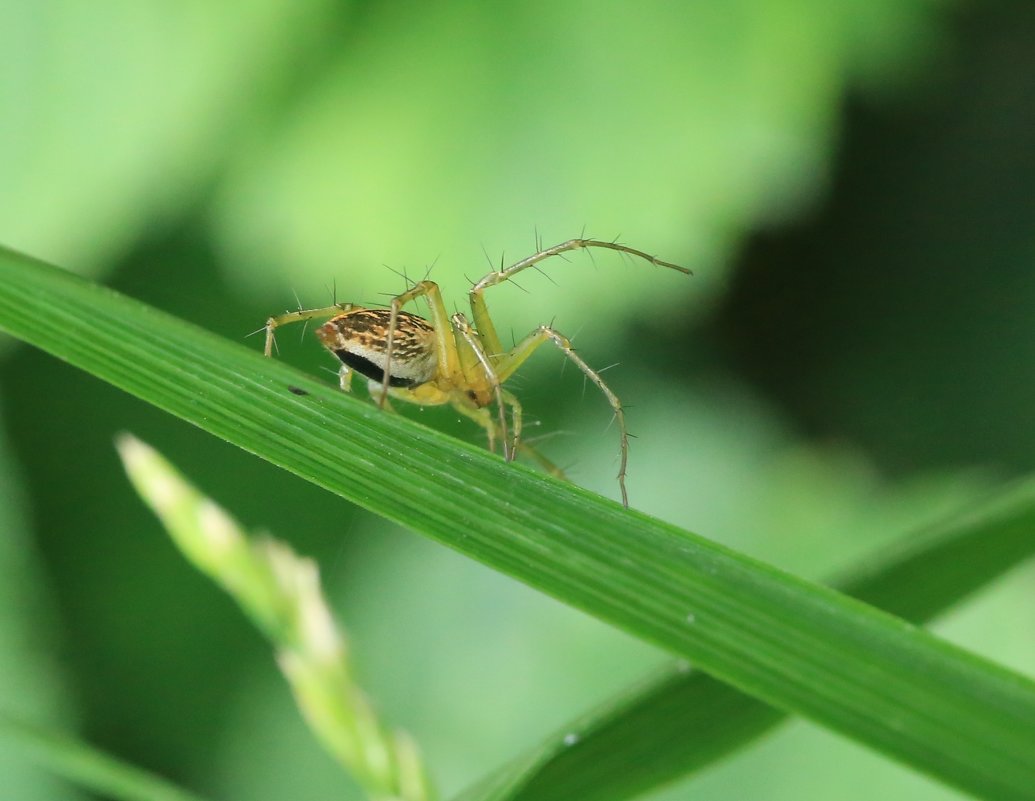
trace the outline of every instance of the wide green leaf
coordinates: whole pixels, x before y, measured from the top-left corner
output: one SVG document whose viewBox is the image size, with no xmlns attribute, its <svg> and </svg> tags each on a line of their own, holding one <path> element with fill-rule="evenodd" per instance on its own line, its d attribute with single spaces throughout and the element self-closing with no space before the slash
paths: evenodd
<svg viewBox="0 0 1035 801">
<path fill-rule="evenodd" d="M 537 747 L 462 794 L 457 801 L 551 801 L 574 797 L 584 801 L 607 801 L 629 797 L 700 770 L 775 727 L 786 715 L 683 663 L 677 663 L 561 728 Z M 921 534 L 908 536 L 900 547 L 836 583 L 843 592 L 912 621 L 922 624 L 1035 552 L 1035 479 L 1013 485 L 964 515 L 958 515 Z"/>
<path fill-rule="evenodd" d="M 0 327 L 164 409 L 348 499 L 445 544 L 693 662 L 695 666 L 774 706 L 805 716 L 957 786 L 988 798 L 1029 799 L 1035 778 L 1035 684 L 861 602 L 794 577 L 606 499 L 536 473 L 400 417 L 390 415 L 252 351 L 62 271 L 10 252 L 0 252 Z"/>
</svg>

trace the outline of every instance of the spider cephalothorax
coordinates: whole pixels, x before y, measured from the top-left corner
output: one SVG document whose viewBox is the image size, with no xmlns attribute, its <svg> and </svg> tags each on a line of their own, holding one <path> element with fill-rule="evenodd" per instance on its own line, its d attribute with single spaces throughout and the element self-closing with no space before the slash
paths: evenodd
<svg viewBox="0 0 1035 801">
<path fill-rule="evenodd" d="M 484 300 L 483 291 L 548 258 L 581 248 L 605 248 L 640 258 L 653 264 L 689 274 L 689 270 L 618 243 L 579 238 L 543 250 L 510 266 L 490 273 L 472 286 L 469 297 L 474 326 L 459 312 L 448 317 L 438 284 L 424 279 L 393 299 L 388 309 L 372 309 L 352 304 L 338 304 L 318 309 L 301 309 L 267 319 L 265 353 L 272 356 L 275 328 L 286 323 L 329 317 L 315 332 L 323 345 L 340 360 L 340 387 L 349 392 L 354 372 L 367 378 L 373 396 L 386 408 L 388 397 L 421 405 L 449 405 L 484 427 L 492 449 L 498 438 L 508 461 L 520 450 L 537 460 L 557 476 L 562 472 L 521 438 L 522 410 L 519 401 L 502 386 L 542 343 L 552 342 L 603 392 L 614 412 L 620 436 L 620 466 L 618 475 L 623 505 L 628 505 L 625 479 L 629 441 L 621 403 L 599 375 L 582 360 L 566 337 L 548 325 L 539 326 L 510 350 L 502 346 Z M 431 310 L 430 321 L 402 310 L 403 305 L 424 296 Z M 489 410 L 495 402 L 495 418 Z"/>
</svg>

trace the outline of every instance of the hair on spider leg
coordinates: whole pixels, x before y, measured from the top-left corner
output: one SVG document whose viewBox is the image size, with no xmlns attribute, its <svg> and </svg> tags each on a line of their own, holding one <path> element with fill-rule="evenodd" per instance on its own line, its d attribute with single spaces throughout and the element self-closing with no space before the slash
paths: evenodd
<svg viewBox="0 0 1035 801">
<path fill-rule="evenodd" d="M 573 436 L 577 433 L 570 430 L 553 430 L 530 437 L 522 437 L 523 441 L 533 445 L 548 441 L 552 439 Z M 542 421 L 536 421 L 527 425 L 532 425 L 539 426 L 543 425 Z"/>
<path fill-rule="evenodd" d="M 570 480 L 580 474 L 580 470 L 583 463 L 583 459 L 573 459 L 558 466 L 562 473 Z"/>
<path fill-rule="evenodd" d="M 518 395 L 523 394 L 528 385 L 529 376 L 520 374 L 513 374 L 506 382 L 507 387 L 512 390 Z M 526 421 L 530 418 L 525 417 Z"/>
<path fill-rule="evenodd" d="M 483 241 L 480 245 L 490 270 L 495 270 L 495 265 Z M 472 285 L 475 282 L 471 281 Z"/>
<path fill-rule="evenodd" d="M 261 328 L 246 335 L 246 338 L 253 336 L 261 332 L 267 334 L 269 338 L 269 342 L 273 350 L 279 355 L 279 346 L 269 327 L 268 321 L 267 324 Z"/>
<path fill-rule="evenodd" d="M 533 267 L 537 272 L 545 277 L 552 284 L 556 287 L 560 286 L 549 274 L 545 272 L 537 265 L 533 265 Z"/>
<path fill-rule="evenodd" d="M 599 267 L 596 261 L 594 251 L 590 248 L 586 248 L 584 249 L 588 254 L 591 262 L 595 271 L 599 271 Z"/>
<path fill-rule="evenodd" d="M 331 297 L 331 302 L 330 306 L 334 307 L 338 307 L 339 303 L 337 299 L 337 285 L 336 276 L 332 278 L 332 282 L 329 287 L 326 283 L 322 284 L 326 292 Z"/>
<path fill-rule="evenodd" d="M 402 272 L 383 262 L 381 266 L 391 272 L 398 277 L 402 278 L 404 282 L 404 292 L 415 286 L 415 282 L 409 278 L 404 265 Z M 389 295 L 393 297 L 399 293 L 380 293 L 384 295 Z"/>
<path fill-rule="evenodd" d="M 264 325 L 258 329 L 245 335 L 245 338 L 249 338 L 257 334 L 265 332 L 268 327 Z"/>
</svg>

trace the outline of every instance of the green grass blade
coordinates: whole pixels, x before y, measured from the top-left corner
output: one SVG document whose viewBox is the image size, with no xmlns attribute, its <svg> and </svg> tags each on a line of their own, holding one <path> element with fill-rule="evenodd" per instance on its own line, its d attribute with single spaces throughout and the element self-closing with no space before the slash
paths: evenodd
<svg viewBox="0 0 1035 801">
<path fill-rule="evenodd" d="M 1030 800 L 1035 778 L 1035 684 L 865 604 L 804 581 L 570 485 L 563 484 L 397 416 L 389 415 L 252 351 L 62 271 L 10 252 L 0 252 L 0 327 L 188 421 L 367 508 L 430 537 L 693 662 L 696 666 L 771 704 L 805 716 L 943 780 L 987 798 Z"/>
<path fill-rule="evenodd" d="M 586 801 L 608 801 L 632 797 L 705 767 L 775 727 L 786 715 L 701 672 L 689 671 L 677 664 L 564 726 L 542 744 L 462 794 L 456 801 L 560 801 L 571 797 Z M 1027 480 L 1005 490 L 970 513 L 903 540 L 903 547 L 836 583 L 842 591 L 916 623 L 924 623 L 1035 552 L 1035 480 Z"/>
<path fill-rule="evenodd" d="M 201 797 L 176 787 L 166 780 L 123 762 L 66 735 L 48 730 L 4 716 L 0 716 L 0 737 L 5 747 L 14 750 L 80 787 L 116 801 L 205 801 Z"/>
</svg>

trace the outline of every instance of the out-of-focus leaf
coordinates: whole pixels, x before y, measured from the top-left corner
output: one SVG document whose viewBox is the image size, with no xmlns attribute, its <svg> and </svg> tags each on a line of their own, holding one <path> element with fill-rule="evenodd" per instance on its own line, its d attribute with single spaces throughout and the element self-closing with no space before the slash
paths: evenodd
<svg viewBox="0 0 1035 801">
<path fill-rule="evenodd" d="M 648 2 L 592 4 L 536 0 L 504 7 L 452 2 L 416 6 L 372 5 L 335 65 L 278 129 L 241 156 L 221 190 L 216 231 L 230 258 L 236 286 L 261 287 L 269 297 L 293 288 L 311 305 L 333 278 L 358 301 L 398 287 L 396 279 L 376 268 L 384 263 L 417 274 L 434 261 L 434 277 L 458 298 L 485 263 L 482 246 L 494 260 L 531 254 L 536 227 L 551 242 L 587 232 L 605 239 L 616 236 L 701 268 L 698 290 L 720 285 L 719 266 L 745 230 L 794 215 L 822 188 L 844 94 L 857 78 L 895 84 L 926 58 L 942 9 L 922 0 L 827 3 L 822 0 L 736 0 L 725 4 Z M 573 330 L 583 323 L 576 313 L 589 307 L 597 314 L 629 313 L 629 298 L 676 305 L 666 286 L 632 270 L 553 276 L 566 290 L 550 301 L 549 314 Z M 542 322 L 542 297 L 501 288 L 495 302 L 514 307 L 518 330 Z M 614 335 L 603 325 L 597 337 Z"/>
<path fill-rule="evenodd" d="M 81 787 L 91 790 L 116 801 L 203 801 L 199 797 L 177 787 L 162 779 L 112 757 L 70 737 L 0 715 L 0 739 L 5 742 L 5 751 L 22 758 L 26 757 Z M 18 798 L 29 797 L 19 794 Z"/>
<path fill-rule="evenodd" d="M 47 594 L 47 586 L 31 540 L 21 482 L 4 438 L 0 437 L 0 588 L 0 714 L 16 714 L 54 723 L 69 716 L 70 701 L 62 684 L 62 675 L 52 655 L 57 619 Z M 74 791 L 58 782 L 45 771 L 27 762 L 12 748 L 0 748 L 0 777 L 3 781 L 3 792 L 22 801 L 59 801 L 76 797 Z"/>
<path fill-rule="evenodd" d="M 0 4 L 0 161 L 0 241 L 69 265 L 80 271 L 97 272 L 106 259 L 179 207 L 208 181 L 249 118 L 266 102 L 300 53 L 312 48 L 335 4 L 317 0 L 202 3 L 160 2 L 137 3 L 101 0 L 87 4 L 18 0 Z"/>
</svg>

